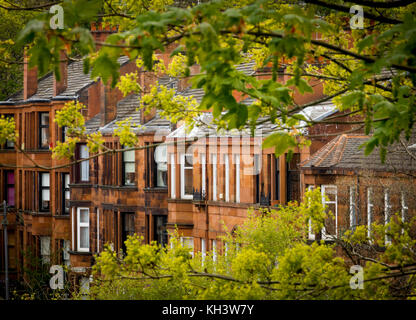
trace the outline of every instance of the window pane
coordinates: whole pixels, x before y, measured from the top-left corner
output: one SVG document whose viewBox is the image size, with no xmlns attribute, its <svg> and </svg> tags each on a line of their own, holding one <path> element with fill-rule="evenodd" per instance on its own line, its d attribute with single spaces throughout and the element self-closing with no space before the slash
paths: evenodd
<svg viewBox="0 0 416 320">
<path fill-rule="evenodd" d="M 80 158 L 82 159 L 87 158 L 89 157 L 89 153 L 87 145 L 83 144 L 85 145 L 80 145 Z"/>
<path fill-rule="evenodd" d="M 9 140 L 7 140 L 6 143 L 6 148 L 14 148 L 14 142 Z"/>
<path fill-rule="evenodd" d="M 65 199 L 68 200 L 70 199 L 70 191 L 65 191 Z"/>
<path fill-rule="evenodd" d="M 42 236 L 40 237 L 41 255 L 50 255 L 50 237 L 46 236 Z"/>
<path fill-rule="evenodd" d="M 336 220 L 336 209 L 335 204 L 327 204 L 327 212 L 331 211 L 332 212 L 332 216 L 327 218 L 325 222 L 325 228 L 326 234 L 331 235 L 336 235 L 336 223 L 335 218 Z"/>
<path fill-rule="evenodd" d="M 64 177 L 64 184 L 65 188 L 69 188 L 70 178 L 69 174 L 65 174 Z"/>
<path fill-rule="evenodd" d="M 41 113 L 41 125 L 44 126 L 49 126 L 49 113 Z"/>
<path fill-rule="evenodd" d="M 193 156 L 191 155 L 185 155 L 185 167 L 192 167 L 193 165 Z"/>
<path fill-rule="evenodd" d="M 65 261 L 65 265 L 68 265 L 69 263 L 70 257 L 69 253 L 70 245 L 70 241 L 68 240 L 63 240 L 63 260 Z"/>
<path fill-rule="evenodd" d="M 41 147 L 44 148 L 48 148 L 49 146 L 49 128 L 41 128 Z"/>
<path fill-rule="evenodd" d="M 192 237 L 184 237 L 183 236 L 182 241 L 184 247 L 189 247 L 187 248 L 193 249 L 194 245 L 193 239 L 194 240 Z"/>
<path fill-rule="evenodd" d="M 135 172 L 125 172 L 125 178 L 124 176 L 125 182 L 125 184 L 128 185 L 134 185 L 135 183 Z"/>
<path fill-rule="evenodd" d="M 125 151 L 124 154 L 124 161 L 128 161 L 133 162 L 135 161 L 135 150 L 131 150 L 129 151 Z"/>
<path fill-rule="evenodd" d="M 80 209 L 80 223 L 89 223 L 89 211 L 86 209 Z"/>
<path fill-rule="evenodd" d="M 160 187 L 166 187 L 167 185 L 167 171 L 162 171 L 158 170 L 157 173 L 157 186 Z"/>
<path fill-rule="evenodd" d="M 78 245 L 82 248 L 88 248 L 89 250 L 89 227 L 80 227 L 80 245 Z"/>
<path fill-rule="evenodd" d="M 42 193 L 41 191 L 42 197 L 42 201 L 50 201 L 50 193 L 49 189 L 42 189 Z"/>
<path fill-rule="evenodd" d="M 41 176 L 41 186 L 44 187 L 49 187 L 50 185 L 50 177 L 49 173 L 42 173 Z"/>
<path fill-rule="evenodd" d="M 185 194 L 192 194 L 193 192 L 193 170 L 191 169 L 184 169 L 185 185 Z"/>
<path fill-rule="evenodd" d="M 7 184 L 10 184 L 11 185 L 15 183 L 14 180 L 14 172 L 12 171 L 8 171 L 7 174 Z"/>
<path fill-rule="evenodd" d="M 12 206 L 16 205 L 15 204 L 15 188 L 13 187 L 9 187 L 7 190 L 7 205 Z"/>
<path fill-rule="evenodd" d="M 88 181 L 89 179 L 89 162 L 88 160 L 86 161 L 81 162 L 81 180 L 84 181 Z"/>
<path fill-rule="evenodd" d="M 133 162 L 128 162 L 126 163 L 125 164 L 125 170 L 126 174 L 128 172 L 132 173 L 130 172 L 134 173 L 135 171 L 135 163 Z"/>
</svg>

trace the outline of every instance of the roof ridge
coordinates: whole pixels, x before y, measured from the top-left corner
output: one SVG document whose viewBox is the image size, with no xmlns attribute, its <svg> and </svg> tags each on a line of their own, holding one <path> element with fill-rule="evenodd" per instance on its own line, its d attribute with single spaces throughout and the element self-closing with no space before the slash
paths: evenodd
<svg viewBox="0 0 416 320">
<path fill-rule="evenodd" d="M 341 146 L 335 150 L 335 154 L 333 160 L 331 164 L 331 166 L 335 165 L 340 162 L 341 159 L 344 153 L 345 147 L 347 143 L 347 140 L 348 138 L 346 134 L 342 134 L 340 140 L 337 144 L 337 146 Z"/>
<path fill-rule="evenodd" d="M 338 136 L 329 142 L 322 150 L 322 155 L 319 159 L 315 164 L 314 166 L 319 166 L 327 156 L 338 144 L 340 139 L 341 139 L 342 135 Z"/>
</svg>

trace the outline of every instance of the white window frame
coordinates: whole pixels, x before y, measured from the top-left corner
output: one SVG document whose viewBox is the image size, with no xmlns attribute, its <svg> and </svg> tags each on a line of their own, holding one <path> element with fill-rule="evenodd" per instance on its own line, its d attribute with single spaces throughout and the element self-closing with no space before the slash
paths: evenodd
<svg viewBox="0 0 416 320">
<path fill-rule="evenodd" d="M 351 230 L 357 226 L 357 217 L 358 219 L 357 212 L 357 207 L 355 202 L 354 201 L 354 200 L 357 201 L 356 186 L 350 186 L 349 189 L 350 196 L 349 199 L 349 209 L 350 225 Z"/>
<path fill-rule="evenodd" d="M 229 193 L 230 187 L 230 182 L 229 184 L 230 176 L 229 156 L 228 154 L 224 154 L 224 161 L 225 167 L 224 165 L 225 171 L 225 201 L 228 202 L 230 201 L 230 191 Z"/>
<path fill-rule="evenodd" d="M 213 262 L 215 263 L 217 260 L 217 240 L 212 240 L 212 252 Z"/>
<path fill-rule="evenodd" d="M 170 162 L 171 170 L 171 198 L 174 199 L 176 198 L 176 178 L 175 161 L 175 154 L 173 153 L 170 155 L 171 159 L 171 164 Z"/>
<path fill-rule="evenodd" d="M 100 251 L 100 212 L 98 207 L 97 210 L 97 231 L 96 229 L 97 237 L 97 253 L 101 252 Z"/>
<path fill-rule="evenodd" d="M 201 194 L 205 195 L 206 198 L 206 154 L 201 154 Z"/>
<path fill-rule="evenodd" d="M 181 182 L 180 180 L 181 188 L 181 198 L 184 199 L 193 199 L 193 194 L 185 194 L 185 170 L 193 169 L 193 165 L 191 168 L 190 166 L 186 166 L 186 156 L 194 156 L 191 154 L 181 154 Z"/>
<path fill-rule="evenodd" d="M 321 185 L 321 188 L 322 202 L 325 206 L 328 204 L 334 204 L 335 206 L 335 213 L 333 212 L 335 220 L 335 233 L 335 237 L 338 237 L 338 216 L 337 197 L 337 186 L 335 185 Z M 335 201 L 326 201 L 325 196 L 325 191 L 330 188 L 334 188 L 335 190 Z M 334 235 L 330 235 L 326 233 L 326 229 L 323 225 L 322 232 L 322 239 L 325 240 L 329 239 Z"/>
<path fill-rule="evenodd" d="M 240 203 L 240 156 L 241 155 L 237 154 L 235 156 L 235 168 L 236 172 L 235 181 L 235 201 L 236 203 Z"/>
<path fill-rule="evenodd" d="M 367 235 L 369 239 L 371 235 L 371 226 L 373 218 L 373 209 L 374 205 L 372 199 L 372 195 L 373 191 L 371 187 L 368 187 L 367 190 Z"/>
<path fill-rule="evenodd" d="M 224 242 L 224 256 L 226 257 L 228 256 L 229 246 L 228 242 Z"/>
<path fill-rule="evenodd" d="M 403 192 L 401 192 L 401 216 L 403 224 L 405 222 L 408 211 L 408 207 L 405 201 L 405 193 Z"/>
<path fill-rule="evenodd" d="M 315 234 L 313 233 L 312 232 L 312 220 L 310 219 L 308 219 L 308 238 L 309 240 L 313 240 L 314 242 L 315 238 Z M 308 192 L 309 191 L 314 189 L 314 186 L 313 185 L 309 185 L 307 188 Z"/>
<path fill-rule="evenodd" d="M 212 154 L 212 164 L 213 182 L 212 195 L 212 199 L 213 201 L 217 201 L 217 156 L 216 154 Z"/>
<path fill-rule="evenodd" d="M 206 256 L 206 240 L 205 238 L 201 238 L 201 248 L 202 260 L 202 264 L 204 264 Z"/>
<path fill-rule="evenodd" d="M 390 203 L 390 196 L 389 191 L 390 190 L 386 189 L 384 191 L 384 216 L 385 214 L 384 221 L 386 226 L 390 221 L 391 207 L 392 207 Z M 391 239 L 386 233 L 385 238 L 385 243 L 388 244 L 386 245 L 391 244 Z"/>
<path fill-rule="evenodd" d="M 90 241 L 87 242 L 89 242 L 89 246 L 84 248 L 80 246 L 80 238 L 81 234 L 80 229 L 83 228 L 88 228 L 88 236 L 90 232 L 90 225 L 89 220 L 90 212 L 89 208 L 85 207 L 78 207 L 77 210 L 77 251 L 80 252 L 89 252 L 90 248 Z M 81 210 L 87 210 L 88 212 L 88 222 L 81 222 L 80 218 L 80 214 Z"/>
</svg>

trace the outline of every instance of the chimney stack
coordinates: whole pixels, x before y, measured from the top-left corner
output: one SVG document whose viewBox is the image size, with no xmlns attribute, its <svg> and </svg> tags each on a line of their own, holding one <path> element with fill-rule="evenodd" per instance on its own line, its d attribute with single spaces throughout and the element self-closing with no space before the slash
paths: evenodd
<svg viewBox="0 0 416 320">
<path fill-rule="evenodd" d="M 37 74 L 38 76 L 37 67 L 34 67 L 30 69 L 29 68 L 29 60 L 28 58 L 26 49 L 25 48 L 24 57 L 24 69 L 23 90 L 24 100 L 26 100 L 32 96 L 37 92 L 38 83 Z"/>
<path fill-rule="evenodd" d="M 100 112 L 101 114 L 100 125 L 103 126 L 116 118 L 117 112 L 117 103 L 121 98 L 121 94 L 117 88 L 111 88 L 110 84 L 106 85 L 102 83 L 100 85 Z"/>
<path fill-rule="evenodd" d="M 118 26 L 110 26 L 109 22 L 105 25 L 102 23 L 98 23 L 92 22 L 91 25 L 91 32 L 95 42 L 104 42 L 109 35 L 118 31 Z M 99 49 L 100 47 L 101 46 L 96 44 L 96 48 Z"/>
<path fill-rule="evenodd" d="M 67 66 L 68 65 L 67 60 L 66 54 L 62 50 L 60 53 L 59 71 L 60 73 L 60 80 L 58 81 L 55 74 L 54 76 L 53 91 L 54 89 L 53 97 L 57 96 L 64 92 L 67 88 L 68 69 Z"/>
</svg>

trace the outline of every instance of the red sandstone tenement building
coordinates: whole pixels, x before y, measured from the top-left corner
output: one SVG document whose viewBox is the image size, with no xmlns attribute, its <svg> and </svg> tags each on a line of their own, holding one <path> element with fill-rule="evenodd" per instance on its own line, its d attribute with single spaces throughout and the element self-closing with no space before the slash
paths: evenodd
<svg viewBox="0 0 416 320">
<path fill-rule="evenodd" d="M 29 263 L 28 249 L 45 263 L 70 265 L 71 279 L 87 279 L 96 254 L 102 251 L 107 243 L 117 250 L 122 249 L 127 236 L 135 233 L 142 236 L 145 242 L 156 241 L 164 245 L 168 243 L 168 232 L 178 228 L 183 244 L 198 251 L 226 250 L 226 246 L 218 239 L 227 230 L 231 231 L 243 222 L 249 208 L 274 207 L 292 200 L 301 201 L 305 188 L 319 185 L 330 198 L 328 204 L 337 219 L 327 225 L 326 234 L 337 234 L 350 227 L 386 217 L 399 210 L 407 218 L 415 209 L 414 179 L 405 178 L 416 171 L 416 161 L 410 154 L 415 150 L 403 148 L 399 156 L 392 153 L 393 167 L 380 164 L 377 152 L 367 159 L 357 147 L 367 138 L 361 135 L 335 135 L 352 127 L 348 125 L 319 124 L 309 129 L 308 133 L 313 136 L 311 146 L 295 152 L 291 161 L 287 162 L 286 155 L 276 158 L 272 149 L 261 149 L 261 141 L 276 128 L 268 122 L 259 127 L 254 137 L 244 132 L 217 132 L 211 125 L 212 115 L 207 112 L 201 118 L 202 124 L 188 133 L 183 125 L 174 126 L 153 110 L 149 115 L 137 110 L 141 97 L 134 94 L 123 97 L 121 92 L 83 74 L 81 62 L 61 63 L 61 81 L 57 82 L 50 73 L 38 80 L 36 70 L 24 69 L 24 89 L 0 104 L 0 114 L 14 117 L 19 136 L 15 146 L 21 146 L 23 152 L 18 152 L 10 141 L 0 149 L 0 195 L 8 202 L 9 267 L 11 279 L 18 280 L 23 276 L 23 267 Z M 42 169 L 68 163 L 52 159 L 50 149 L 65 138 L 65 130 L 54 124 L 55 113 L 69 101 L 80 101 L 86 106 L 83 112 L 88 132 L 101 132 L 108 148 L 122 149 L 119 140 L 113 136 L 116 122 L 131 117 L 133 122 L 144 126 L 135 129 L 139 146 L 148 146 L 165 141 L 169 143 L 133 151 L 110 153 L 73 166 L 52 170 Z M 186 81 L 139 71 L 141 87 L 145 90 L 156 81 L 177 90 L 177 94 L 194 97 L 199 103 L 203 94 L 202 90 L 190 89 Z M 321 120 L 336 114 L 335 106 L 327 101 L 304 109 L 304 115 L 315 120 Z M 317 84 L 312 95 L 294 95 L 298 104 L 323 98 L 322 86 Z M 254 69 L 254 63 L 245 63 L 235 68 L 253 77 L 264 77 L 264 73 Z M 135 63 L 120 57 L 121 74 L 137 70 Z M 76 160 L 90 157 L 86 144 L 79 143 L 75 153 Z M 3 238 L 0 234 L 0 280 L 4 280 Z M 97 29 L 93 33 L 102 40 L 111 30 Z M 254 101 L 236 96 L 237 101 L 249 104 Z M 169 54 L 159 54 L 160 59 L 167 62 Z M 311 241 L 322 236 L 310 234 Z M 34 168 L 32 160 L 41 166 Z"/>
</svg>

